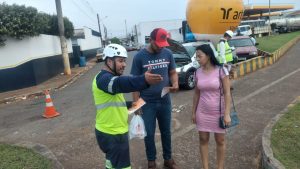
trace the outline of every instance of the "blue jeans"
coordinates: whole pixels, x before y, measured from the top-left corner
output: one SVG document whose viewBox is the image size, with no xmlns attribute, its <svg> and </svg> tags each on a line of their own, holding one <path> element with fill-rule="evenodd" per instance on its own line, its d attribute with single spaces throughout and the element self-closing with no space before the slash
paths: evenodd
<svg viewBox="0 0 300 169">
<path fill-rule="evenodd" d="M 156 127 L 156 119 L 157 119 L 159 127 L 161 134 L 161 139 L 163 151 L 163 156 L 164 160 L 169 160 L 172 158 L 171 153 L 172 155 L 171 142 L 171 101 L 167 101 L 169 102 L 159 102 L 153 103 L 149 102 L 142 107 L 142 117 L 144 121 L 147 134 L 147 135 L 144 139 L 146 150 L 147 160 L 152 161 L 156 159 L 155 133 Z"/>
</svg>

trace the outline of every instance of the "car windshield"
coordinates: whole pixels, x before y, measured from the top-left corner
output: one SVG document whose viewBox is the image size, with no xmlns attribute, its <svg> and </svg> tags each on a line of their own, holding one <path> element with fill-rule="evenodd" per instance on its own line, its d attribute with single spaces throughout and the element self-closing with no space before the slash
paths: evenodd
<svg viewBox="0 0 300 169">
<path fill-rule="evenodd" d="M 232 39 L 228 41 L 229 45 L 231 46 L 238 47 L 253 46 L 254 46 L 254 45 L 250 38 L 245 38 L 241 39 Z"/>
<path fill-rule="evenodd" d="M 191 57 L 194 55 L 196 51 L 196 47 L 192 46 L 184 46 L 187 51 Z"/>
<path fill-rule="evenodd" d="M 97 53 L 99 53 L 99 54 L 103 52 L 103 51 L 102 47 L 101 49 L 97 49 Z"/>
<path fill-rule="evenodd" d="M 176 60 L 186 59 L 189 58 L 185 53 L 173 53 L 173 58 Z"/>
</svg>

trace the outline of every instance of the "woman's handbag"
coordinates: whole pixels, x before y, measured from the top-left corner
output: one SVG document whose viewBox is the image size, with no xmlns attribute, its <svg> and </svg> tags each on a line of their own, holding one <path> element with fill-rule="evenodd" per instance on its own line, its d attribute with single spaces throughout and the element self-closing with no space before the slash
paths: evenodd
<svg viewBox="0 0 300 169">
<path fill-rule="evenodd" d="M 222 68 L 219 68 L 219 73 L 220 85 L 219 89 L 220 91 L 220 101 L 219 105 L 220 113 L 219 123 L 219 127 L 224 129 L 229 128 L 235 126 L 236 126 L 240 123 L 237 113 L 234 102 L 231 90 L 230 91 L 232 102 L 233 107 L 233 111 L 230 114 L 231 120 L 231 124 L 229 125 L 225 125 L 224 118 L 224 116 L 222 116 L 221 111 L 221 104 L 222 90 L 223 86 L 221 77 L 221 73 L 220 72 Z"/>
</svg>

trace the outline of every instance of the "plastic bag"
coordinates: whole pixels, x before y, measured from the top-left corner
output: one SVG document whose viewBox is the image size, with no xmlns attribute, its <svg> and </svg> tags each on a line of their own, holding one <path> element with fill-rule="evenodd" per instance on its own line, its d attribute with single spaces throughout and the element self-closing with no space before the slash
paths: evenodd
<svg viewBox="0 0 300 169">
<path fill-rule="evenodd" d="M 130 139 L 137 138 L 143 139 L 147 134 L 146 133 L 144 122 L 141 116 L 139 115 L 134 115 L 132 119 L 131 120 L 129 128 L 129 137 Z"/>
</svg>

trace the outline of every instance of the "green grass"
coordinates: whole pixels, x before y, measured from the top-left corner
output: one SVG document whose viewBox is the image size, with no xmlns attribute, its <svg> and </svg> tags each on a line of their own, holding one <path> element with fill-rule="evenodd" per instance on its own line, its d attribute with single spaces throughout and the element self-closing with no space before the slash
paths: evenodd
<svg viewBox="0 0 300 169">
<path fill-rule="evenodd" d="M 21 147 L 14 146 L 2 144 L 0 144 L 0 169 L 49 169 L 51 168 L 51 164 L 49 160 L 42 156 L 29 149 Z"/>
<path fill-rule="evenodd" d="M 286 168 L 287 169 L 300 169 L 300 102 L 293 107 L 284 115 L 282 117 L 276 124 L 273 128 L 272 130 L 271 141 L 271 145 L 274 155 L 274 157 L 280 161 Z"/>
<path fill-rule="evenodd" d="M 300 35 L 300 31 L 296 31 L 298 32 L 286 33 L 277 35 L 261 37 L 256 39 L 259 44 L 258 48 L 264 51 L 266 51 L 270 53 L 272 53 L 294 38 Z"/>
</svg>

